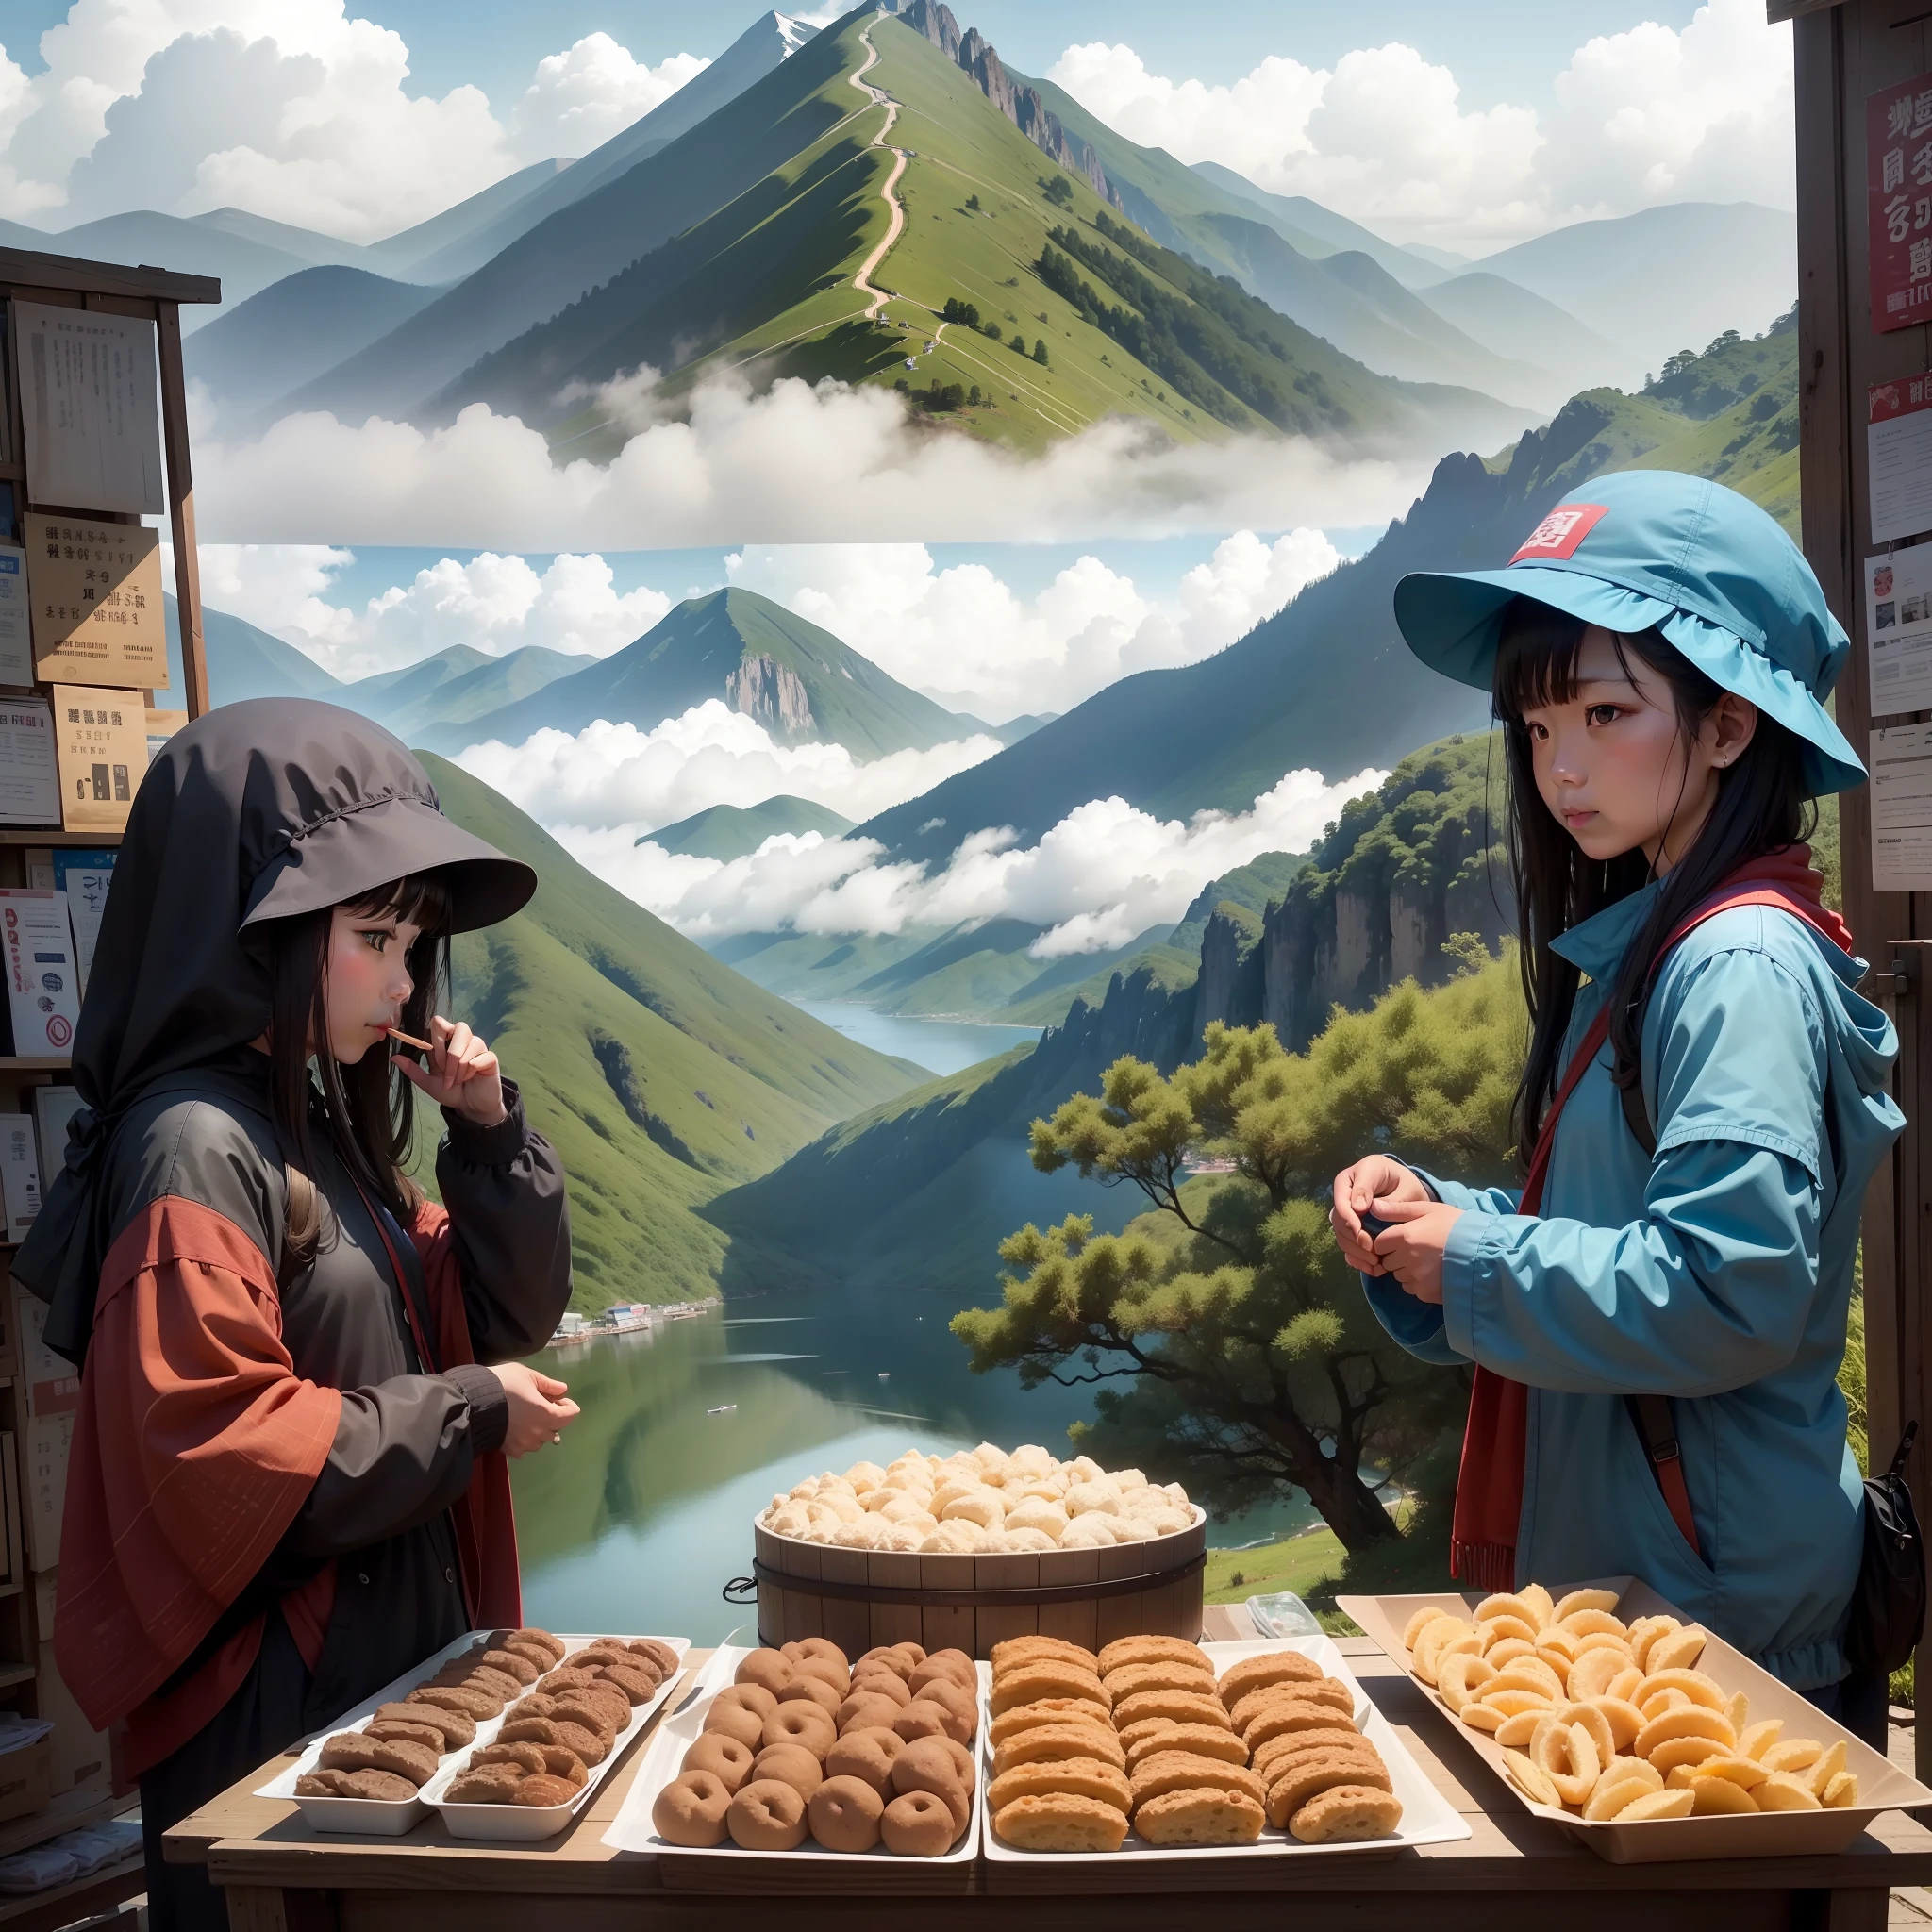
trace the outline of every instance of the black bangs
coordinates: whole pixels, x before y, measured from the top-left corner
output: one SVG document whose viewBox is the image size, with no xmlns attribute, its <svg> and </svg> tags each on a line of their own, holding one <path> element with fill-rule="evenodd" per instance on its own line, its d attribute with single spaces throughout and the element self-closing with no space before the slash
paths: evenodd
<svg viewBox="0 0 1932 1932">
<path fill-rule="evenodd" d="M 359 898 L 344 902 L 344 909 L 357 916 L 376 917 L 394 915 L 399 921 L 416 924 L 425 936 L 446 936 L 453 918 L 454 897 L 442 874 L 430 871 L 391 882 Z"/>
<path fill-rule="evenodd" d="M 1492 710 L 1499 723 L 1519 724 L 1526 711 L 1574 700 L 1576 688 L 1575 669 L 1587 626 L 1582 620 L 1521 595 L 1505 611 L 1492 676 Z"/>
</svg>

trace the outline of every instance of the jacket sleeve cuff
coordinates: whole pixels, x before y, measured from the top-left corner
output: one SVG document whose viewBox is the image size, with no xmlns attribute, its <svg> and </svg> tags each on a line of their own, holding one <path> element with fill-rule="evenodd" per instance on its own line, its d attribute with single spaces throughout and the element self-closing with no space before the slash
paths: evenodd
<svg viewBox="0 0 1932 1932">
<path fill-rule="evenodd" d="M 480 1455 L 501 1448 L 507 1437 L 508 1410 L 507 1392 L 499 1377 L 489 1368 L 474 1364 L 462 1364 L 446 1371 L 443 1378 L 453 1384 L 468 1404 L 471 1413 L 471 1432 L 474 1453 Z"/>
<path fill-rule="evenodd" d="M 1457 1353 L 1470 1359 L 1478 1359 L 1475 1344 L 1477 1300 L 1494 1281 L 1510 1224 L 1517 1218 L 1463 1211 L 1451 1226 L 1444 1248 L 1441 1272 L 1442 1309 L 1445 1335 Z"/>
<path fill-rule="evenodd" d="M 514 1082 L 505 1077 L 502 1083 L 507 1108 L 505 1120 L 486 1127 L 446 1108 L 442 1109 L 450 1148 L 458 1158 L 473 1165 L 497 1167 L 509 1166 L 527 1145 L 528 1132 L 519 1090 Z"/>
</svg>

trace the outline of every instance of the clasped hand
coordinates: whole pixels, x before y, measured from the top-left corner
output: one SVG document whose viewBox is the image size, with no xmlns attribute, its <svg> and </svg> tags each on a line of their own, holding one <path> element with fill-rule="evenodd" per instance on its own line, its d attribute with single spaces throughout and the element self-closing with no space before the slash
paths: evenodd
<svg viewBox="0 0 1932 1932">
<path fill-rule="evenodd" d="M 1449 1232 L 1462 1211 L 1437 1201 L 1412 1171 L 1387 1156 L 1372 1155 L 1339 1173 L 1334 1179 L 1329 1222 L 1343 1257 L 1351 1268 L 1370 1276 L 1392 1275 L 1407 1293 L 1425 1304 L 1441 1305 L 1442 1262 Z M 1365 1212 L 1391 1224 L 1374 1236 L 1361 1224 Z"/>
<path fill-rule="evenodd" d="M 509 1415 L 503 1449 L 511 1458 L 520 1457 L 557 1441 L 561 1429 L 579 1414 L 579 1406 L 568 1398 L 566 1383 L 534 1371 L 525 1364 L 512 1361 L 491 1366 L 508 1397 Z"/>
</svg>

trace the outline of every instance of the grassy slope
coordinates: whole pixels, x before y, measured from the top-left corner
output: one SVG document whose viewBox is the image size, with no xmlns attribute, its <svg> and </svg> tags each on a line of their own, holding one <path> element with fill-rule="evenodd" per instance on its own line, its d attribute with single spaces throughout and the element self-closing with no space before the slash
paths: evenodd
<svg viewBox="0 0 1932 1932">
<path fill-rule="evenodd" d="M 866 1050 L 746 982 L 590 874 L 507 801 L 456 767 L 427 758 L 446 809 L 469 829 L 539 868 L 541 886 L 529 908 L 488 933 L 459 939 L 456 949 L 457 1004 L 500 1049 L 507 1067 L 522 1083 L 532 1119 L 556 1143 L 572 1181 L 578 1307 L 593 1308 L 622 1298 L 673 1299 L 710 1291 L 722 1262 L 723 1241 L 691 1211 L 724 1189 L 764 1173 L 841 1117 L 902 1091 L 913 1076 L 901 1063 Z"/>
<path fill-rule="evenodd" d="M 1310 1590 L 1341 1574 L 1345 1553 L 1334 1531 L 1324 1527 L 1253 1549 L 1210 1550 L 1204 1584 L 1208 1603 L 1239 1603 L 1253 1595 L 1286 1591 L 1306 1597 Z"/>
<path fill-rule="evenodd" d="M 1068 220 L 1090 223 L 1104 206 L 1078 177 L 1065 209 L 1047 202 L 1043 191 L 1058 172 L 941 51 L 895 19 L 858 15 L 815 41 L 813 128 L 835 108 L 848 118 L 738 197 L 565 311 L 476 364 L 444 398 L 448 406 L 482 397 L 542 422 L 556 417 L 550 402 L 570 381 L 593 384 L 643 361 L 673 373 L 665 391 L 675 396 L 708 369 L 759 361 L 761 375 L 981 388 L 984 403 L 951 419 L 968 432 L 1034 452 L 1112 413 L 1146 417 L 1180 441 L 1225 433 L 1154 371 L 1076 316 L 1032 275 L 1049 229 Z M 1297 359 L 1282 380 L 1311 374 L 1340 401 L 1328 427 L 1396 440 L 1424 433 L 1448 414 L 1493 437 L 1523 418 L 1472 393 L 1391 384 L 1288 323 Z M 912 154 L 898 189 L 907 225 L 874 279 L 896 296 L 873 325 L 850 278 L 887 228 L 882 191 L 891 157 L 867 145 L 884 120 L 848 83 L 865 58 L 859 32 L 868 31 L 880 58 L 868 78 L 903 104 L 891 141 Z M 553 424 L 558 453 L 607 458 L 622 444 L 624 429 L 598 405 Z M 937 317 L 950 296 L 972 302 L 1008 339 L 1024 332 L 1029 355 Z M 1253 420 L 1230 397 L 1221 415 L 1242 427 Z M 1050 364 L 1031 360 L 1032 345 L 1044 339 Z M 1188 192 L 1217 194 L 1197 180 Z"/>
<path fill-rule="evenodd" d="M 775 716 L 759 719 L 775 739 L 839 741 L 865 760 L 908 748 L 924 749 L 972 735 L 973 724 L 900 683 L 828 632 L 759 594 L 732 588 L 684 601 L 641 638 L 620 651 L 544 686 L 539 695 L 430 734 L 429 741 L 447 749 L 491 737 L 518 743 L 541 727 L 577 732 L 598 718 L 629 723 L 646 730 L 710 698 L 724 698 L 726 682 L 745 660 L 764 656 L 797 675 L 810 699 L 812 728 L 792 733 Z"/>
<path fill-rule="evenodd" d="M 754 853 L 767 840 L 774 836 L 815 831 L 831 840 L 851 829 L 851 823 L 827 808 L 802 798 L 780 794 L 749 808 L 722 804 L 650 833 L 650 841 L 669 852 L 726 861 Z"/>
</svg>

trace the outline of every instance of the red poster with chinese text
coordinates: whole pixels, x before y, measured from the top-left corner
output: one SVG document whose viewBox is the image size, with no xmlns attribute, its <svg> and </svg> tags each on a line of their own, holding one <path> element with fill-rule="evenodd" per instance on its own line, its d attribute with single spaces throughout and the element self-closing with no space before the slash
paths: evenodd
<svg viewBox="0 0 1932 1932">
<path fill-rule="evenodd" d="M 1932 320 L 1932 74 L 1895 83 L 1867 97 L 1867 167 L 1871 309 L 1873 329 L 1881 333 Z"/>
</svg>

